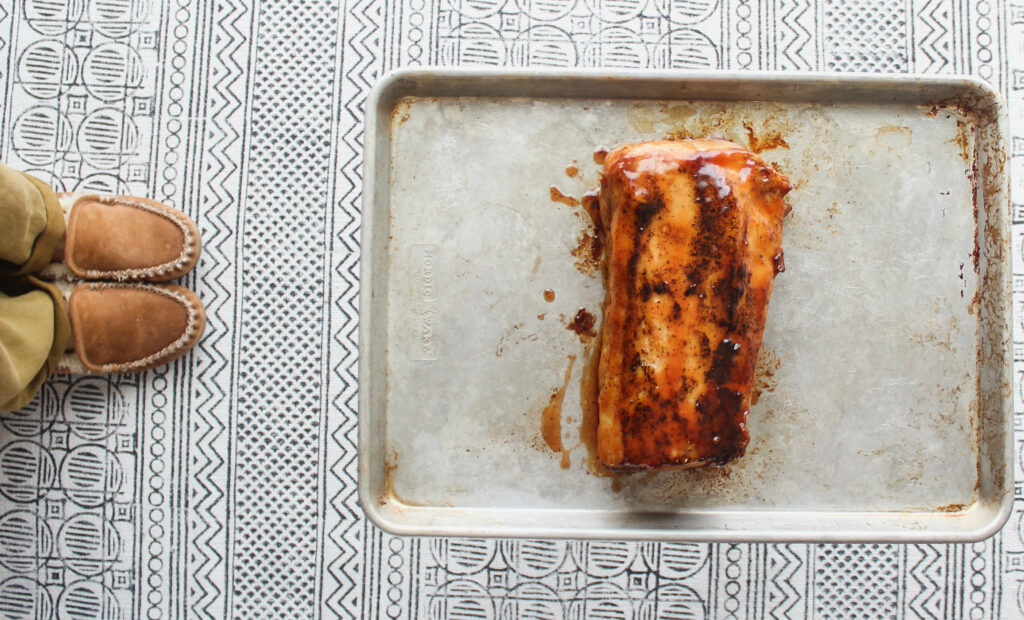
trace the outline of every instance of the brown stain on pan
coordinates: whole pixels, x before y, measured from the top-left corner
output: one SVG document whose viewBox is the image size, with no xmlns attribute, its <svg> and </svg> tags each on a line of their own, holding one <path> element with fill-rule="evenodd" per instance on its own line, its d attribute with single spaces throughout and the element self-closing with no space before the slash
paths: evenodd
<svg viewBox="0 0 1024 620">
<path fill-rule="evenodd" d="M 397 468 L 397 454 L 394 452 L 390 458 L 385 459 L 384 466 L 384 491 L 378 499 L 379 505 L 385 505 L 391 498 L 395 498 L 396 494 L 394 488 L 393 476 L 394 472 Z"/>
<path fill-rule="evenodd" d="M 1005 283 L 1009 242 L 1006 219 L 1005 170 L 1007 160 L 1005 151 L 997 147 L 1002 143 L 997 120 L 998 106 L 984 98 L 972 95 L 938 104 L 939 109 L 958 114 L 956 135 L 953 141 L 960 149 L 968 168 L 967 173 L 974 189 L 975 245 L 972 255 L 974 271 L 980 276 L 980 286 L 970 305 L 979 320 L 983 336 L 978 352 L 979 377 L 974 389 L 979 396 L 970 403 L 970 430 L 980 450 L 988 445 L 989 462 L 978 459 L 975 497 L 982 493 L 981 483 L 987 467 L 991 472 L 991 486 L 998 490 L 1006 486 L 1006 471 L 1000 434 L 1006 432 L 1001 425 L 1005 402 L 1013 392 L 1002 370 L 1008 363 L 1009 338 L 1002 324 L 1004 313 L 1009 306 L 1009 292 Z M 984 203 L 985 213 L 983 228 L 979 228 L 980 207 L 978 200 L 979 174 L 981 187 L 985 189 Z M 1001 192 L 998 204 L 990 204 L 995 190 Z"/>
<path fill-rule="evenodd" d="M 1008 160 L 999 120 L 1001 109 L 999 102 L 986 93 L 968 92 L 964 95 L 937 102 L 925 114 L 941 113 L 958 114 L 956 142 L 969 167 L 967 173 L 974 187 L 975 243 L 973 266 L 980 279 L 978 304 L 972 302 L 983 334 L 978 352 L 979 376 L 975 388 L 979 397 L 970 403 L 971 430 L 980 449 L 988 446 L 988 462 L 978 459 L 976 498 L 982 494 L 981 482 L 985 469 L 989 470 L 992 491 L 1006 491 L 1008 467 L 1003 447 L 1006 441 L 1005 416 L 1013 390 L 1004 370 L 1009 364 L 1010 339 L 1004 321 L 1010 305 L 1010 290 L 1006 282 L 1008 277 L 1009 227 L 1007 209 L 1006 165 Z M 984 202 L 985 214 L 983 227 L 979 227 L 978 182 L 985 191 Z"/>
<path fill-rule="evenodd" d="M 418 505 L 403 498 L 395 491 L 394 482 L 394 476 L 398 466 L 398 453 L 393 451 L 390 457 L 386 457 L 384 461 L 384 489 L 377 499 L 378 505 L 383 506 L 392 501 L 400 504 L 413 506 Z"/>
<path fill-rule="evenodd" d="M 1000 143 L 999 129 L 993 110 L 991 123 L 982 118 L 975 125 L 980 128 L 976 135 L 980 136 L 982 163 L 980 171 L 984 188 L 988 193 L 998 188 L 1004 190 L 997 204 L 988 204 L 990 196 L 986 196 L 986 211 L 983 246 L 986 268 L 982 277 L 981 296 L 977 311 L 983 331 L 993 335 L 985 339 L 981 351 L 982 376 L 991 386 L 981 394 L 980 410 L 997 417 L 982 424 L 980 440 L 991 447 L 989 464 L 992 471 L 992 486 L 997 490 L 1007 486 L 1006 473 L 1012 474 L 1011 466 L 1001 457 L 1007 431 L 1001 423 L 1005 403 L 1012 398 L 1011 379 L 1001 370 L 1010 364 L 1010 338 L 1003 329 L 1003 317 L 1010 312 L 1010 289 L 1005 282 L 1010 269 L 1008 262 L 1011 245 L 1007 208 L 1009 198 L 1004 181 L 1006 177 L 1007 153 L 996 146 Z"/>
<path fill-rule="evenodd" d="M 391 110 L 390 116 L 393 127 L 398 127 L 408 121 L 414 104 L 425 101 L 433 103 L 437 103 L 437 98 L 427 98 L 408 96 L 397 100 Z"/>
<path fill-rule="evenodd" d="M 957 119 L 957 132 L 952 141 L 959 147 L 961 156 L 965 162 L 970 163 L 974 161 L 975 155 L 974 146 L 976 142 L 976 129 L 973 123 L 969 123 L 965 120 Z"/>
<path fill-rule="evenodd" d="M 755 153 L 781 148 L 788 149 L 789 145 L 785 137 L 796 129 L 781 106 L 767 103 L 758 111 L 738 109 L 725 105 L 705 105 L 698 109 L 695 105 L 684 103 L 674 103 L 654 108 L 646 104 L 638 104 L 626 112 L 627 121 L 634 130 L 643 134 L 653 134 L 661 131 L 663 138 L 676 140 L 711 138 L 721 138 L 743 145 Z"/>
<path fill-rule="evenodd" d="M 775 374 L 780 367 L 781 361 L 779 357 L 775 351 L 762 345 L 758 353 L 757 363 L 755 371 L 755 379 L 751 395 L 751 405 L 757 404 L 761 396 L 765 392 L 774 392 L 778 384 Z"/>
<path fill-rule="evenodd" d="M 875 131 L 875 140 L 878 145 L 886 147 L 890 151 L 902 148 L 904 149 L 911 146 L 913 142 L 913 133 L 911 127 L 898 125 L 887 124 L 878 127 Z"/>
<path fill-rule="evenodd" d="M 576 356 L 570 355 L 562 386 L 553 392 L 548 403 L 542 412 L 541 419 L 541 434 L 545 442 L 552 452 L 561 452 L 561 466 L 564 470 L 569 468 L 569 450 L 565 449 L 562 440 L 561 421 L 562 405 L 571 375 Z"/>
<path fill-rule="evenodd" d="M 750 150 L 758 154 L 766 150 L 770 150 L 778 148 L 789 148 L 788 144 L 782 136 L 780 132 L 770 129 L 762 130 L 760 135 L 757 134 L 752 124 L 748 122 L 743 122 L 742 124 L 746 132 Z"/>
</svg>

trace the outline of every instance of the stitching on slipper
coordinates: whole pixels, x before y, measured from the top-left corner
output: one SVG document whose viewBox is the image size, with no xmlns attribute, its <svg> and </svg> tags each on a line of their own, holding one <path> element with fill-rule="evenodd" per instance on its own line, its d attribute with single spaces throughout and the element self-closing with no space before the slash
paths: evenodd
<svg viewBox="0 0 1024 620">
<path fill-rule="evenodd" d="M 78 195 L 74 201 L 94 196 L 99 203 L 110 205 L 121 205 L 141 209 L 167 219 L 177 226 L 183 236 L 183 250 L 176 259 L 160 265 L 138 269 L 129 269 L 114 271 L 92 270 L 82 270 L 85 278 L 102 278 L 109 277 L 119 281 L 123 281 L 161 275 L 182 269 L 187 262 L 192 259 L 195 251 L 193 235 L 187 223 L 187 219 L 173 211 L 166 211 L 148 203 L 137 200 L 109 195 Z"/>
<path fill-rule="evenodd" d="M 116 364 L 105 364 L 101 366 L 101 373 L 120 373 L 129 372 L 146 367 L 163 357 L 172 356 L 184 347 L 195 333 L 198 323 L 198 310 L 184 295 L 159 286 L 141 283 L 129 283 L 97 282 L 85 284 L 91 289 L 99 290 L 109 288 L 145 289 L 172 299 L 184 306 L 188 313 L 187 325 L 181 336 L 159 351 L 141 359 L 126 363 Z"/>
</svg>

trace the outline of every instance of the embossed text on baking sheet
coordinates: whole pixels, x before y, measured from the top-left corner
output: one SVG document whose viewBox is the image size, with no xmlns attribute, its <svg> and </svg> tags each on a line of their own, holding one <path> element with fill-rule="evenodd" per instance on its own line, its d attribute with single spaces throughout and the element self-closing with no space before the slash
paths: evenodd
<svg viewBox="0 0 1024 620">
<path fill-rule="evenodd" d="M 412 289 L 411 336 L 409 350 L 409 358 L 416 360 L 437 360 L 438 356 L 436 331 L 439 321 L 437 281 L 435 275 L 435 263 L 440 247 L 432 244 L 417 244 L 412 246 L 412 266 L 415 271 L 412 275 Z"/>
</svg>

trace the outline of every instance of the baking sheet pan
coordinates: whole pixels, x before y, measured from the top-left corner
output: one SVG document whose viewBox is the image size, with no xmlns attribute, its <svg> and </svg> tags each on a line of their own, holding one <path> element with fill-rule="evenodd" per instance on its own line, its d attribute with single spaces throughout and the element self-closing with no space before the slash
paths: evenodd
<svg viewBox="0 0 1024 620">
<path fill-rule="evenodd" d="M 1003 107 L 991 88 L 972 79 L 899 76 L 537 72 L 405 70 L 382 78 L 368 104 L 362 250 L 359 485 L 362 507 L 378 527 L 400 534 L 689 540 L 964 541 L 984 538 L 1005 523 L 1012 499 L 1009 333 L 1009 229 Z M 591 223 L 575 200 L 598 185 L 597 150 L 640 139 L 722 136 L 758 150 L 794 182 L 784 233 L 787 271 L 777 278 L 764 336 L 757 402 L 750 411 L 747 455 L 725 467 L 607 477 L 590 474 L 579 438 L 588 339 L 566 328 L 581 307 L 599 315 L 604 293 L 599 276 L 572 256 Z M 558 418 L 567 456 L 552 452 L 541 437 L 543 412 L 564 389 Z"/>
</svg>

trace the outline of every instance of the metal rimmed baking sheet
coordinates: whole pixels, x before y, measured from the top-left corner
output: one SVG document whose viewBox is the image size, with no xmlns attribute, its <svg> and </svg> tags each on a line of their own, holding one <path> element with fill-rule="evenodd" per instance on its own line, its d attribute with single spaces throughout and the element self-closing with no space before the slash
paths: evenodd
<svg viewBox="0 0 1024 620">
<path fill-rule="evenodd" d="M 363 508 L 378 526 L 401 534 L 686 540 L 967 541 L 990 535 L 1004 523 L 1011 503 L 1009 313 L 1009 255 L 1003 107 L 991 88 L 971 79 L 900 76 L 446 71 L 418 70 L 393 73 L 379 83 L 367 109 L 360 355 L 360 491 Z M 580 306 L 597 312 L 603 295 L 599 275 L 580 273 L 570 253 L 588 224 L 578 208 L 551 201 L 550 187 L 576 197 L 597 185 L 596 149 L 630 141 L 685 135 L 717 135 L 741 142 L 783 140 L 761 154 L 788 175 L 795 185 L 784 233 L 787 271 L 777 279 L 762 347 L 777 363 L 748 419 L 752 439 L 746 456 L 725 468 L 633 475 L 614 484 L 585 470 L 582 447 L 573 450 L 566 470 L 540 440 L 540 414 L 572 365 L 561 413 L 566 445 L 577 444 L 584 345 L 565 325 Z"/>
</svg>

